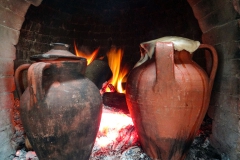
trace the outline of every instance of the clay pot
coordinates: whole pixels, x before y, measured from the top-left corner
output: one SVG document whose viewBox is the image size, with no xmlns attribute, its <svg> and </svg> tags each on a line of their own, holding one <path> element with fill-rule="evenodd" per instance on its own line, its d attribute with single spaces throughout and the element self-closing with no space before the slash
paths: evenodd
<svg viewBox="0 0 240 160">
<path fill-rule="evenodd" d="M 212 46 L 204 44 L 200 44 L 199 48 L 205 48 L 211 51 L 213 59 L 212 68 L 209 78 L 204 70 L 191 59 L 191 55 L 187 50 L 176 51 L 172 42 L 157 42 L 156 41 L 143 44 L 146 46 L 152 45 L 155 49 L 153 57 L 132 70 L 127 80 L 126 93 L 126 99 L 128 107 L 139 136 L 140 142 L 144 150 L 152 159 L 169 160 L 183 160 L 200 126 L 207 111 L 212 88 L 217 66 L 217 55 L 215 50 Z M 142 51 L 142 57 L 145 57 L 144 53 Z"/>
<path fill-rule="evenodd" d="M 109 80 L 112 76 L 112 72 L 107 62 L 106 62 L 102 60 L 94 60 L 87 66 L 85 76 L 89 79 L 100 89 L 102 88 L 103 83 Z"/>
<path fill-rule="evenodd" d="M 76 56 L 69 52 L 64 44 L 54 44 L 54 48 L 45 54 L 32 56 L 31 59 L 37 61 L 37 62 L 30 65 L 21 66 L 17 69 L 15 77 L 17 86 L 20 86 L 18 81 L 21 71 L 29 67 L 28 72 L 28 86 L 20 98 L 20 109 L 21 119 L 27 136 L 32 146 L 40 160 L 65 160 L 69 159 L 74 160 L 80 160 L 78 159 L 88 160 L 99 128 L 102 110 L 102 102 L 99 90 L 93 82 L 86 78 L 84 76 L 87 64 L 86 59 Z"/>
</svg>

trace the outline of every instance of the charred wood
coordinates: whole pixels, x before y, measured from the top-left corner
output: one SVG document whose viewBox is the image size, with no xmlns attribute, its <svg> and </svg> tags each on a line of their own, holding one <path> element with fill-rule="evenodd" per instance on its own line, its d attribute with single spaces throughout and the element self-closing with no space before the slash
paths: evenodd
<svg viewBox="0 0 240 160">
<path fill-rule="evenodd" d="M 124 93 L 112 92 L 107 92 L 103 94 L 103 104 L 109 107 L 112 107 L 122 111 L 123 113 L 128 114 L 129 114 L 129 112 L 126 101 L 125 96 L 125 94 Z"/>
</svg>

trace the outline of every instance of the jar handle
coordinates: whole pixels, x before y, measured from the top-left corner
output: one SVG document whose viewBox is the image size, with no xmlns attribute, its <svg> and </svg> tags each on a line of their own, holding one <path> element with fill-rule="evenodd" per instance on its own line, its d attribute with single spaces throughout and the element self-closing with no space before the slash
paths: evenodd
<svg viewBox="0 0 240 160">
<path fill-rule="evenodd" d="M 31 64 L 23 64 L 21 65 L 17 68 L 15 72 L 14 79 L 16 87 L 16 90 L 19 98 L 20 98 L 23 92 L 23 87 L 20 87 L 24 85 L 22 83 L 21 85 L 20 79 L 23 71 L 28 69 L 29 68 Z"/>
<path fill-rule="evenodd" d="M 156 59 L 156 80 L 158 84 L 163 83 L 161 82 L 165 82 L 167 83 L 172 81 L 175 80 L 174 71 L 174 52 L 173 43 L 171 42 L 157 42 L 156 45 L 155 57 Z"/>
<path fill-rule="evenodd" d="M 39 62 L 31 65 L 28 70 L 28 84 L 30 95 L 30 106 L 34 106 L 37 102 L 42 100 L 45 94 L 44 90 L 42 88 L 42 81 L 43 71 L 48 68 L 49 68 L 51 64 L 49 63 Z"/>
<path fill-rule="evenodd" d="M 210 72 L 209 81 L 209 92 L 211 93 L 213 85 L 214 79 L 215 77 L 218 64 L 218 58 L 217 53 L 214 47 L 210 45 L 206 44 L 200 44 L 199 49 L 203 49 L 205 48 L 210 50 L 212 55 L 212 67 Z M 209 63 L 208 61 L 207 63 Z"/>
</svg>

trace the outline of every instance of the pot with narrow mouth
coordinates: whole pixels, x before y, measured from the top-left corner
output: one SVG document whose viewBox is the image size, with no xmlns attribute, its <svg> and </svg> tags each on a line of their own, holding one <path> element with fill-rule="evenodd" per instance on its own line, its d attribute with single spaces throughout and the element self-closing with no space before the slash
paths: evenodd
<svg viewBox="0 0 240 160">
<path fill-rule="evenodd" d="M 217 54 L 215 50 L 211 45 L 201 44 L 199 42 L 180 37 L 164 37 L 159 39 L 147 42 L 141 43 L 140 47 L 142 57 L 135 67 L 130 73 L 127 80 L 126 91 L 126 101 L 135 126 L 139 136 L 140 142 L 144 150 L 152 159 L 167 160 L 183 160 L 203 120 L 208 108 L 212 88 L 217 66 Z M 212 56 L 212 60 L 207 58 L 207 64 L 213 64 L 209 75 L 196 63 L 192 59 L 191 52 L 202 48 L 209 50 Z"/>
<path fill-rule="evenodd" d="M 85 58 L 78 57 L 68 51 L 68 45 L 59 43 L 54 43 L 52 49 L 46 53 L 38 55 L 31 56 L 31 60 L 36 61 L 32 64 L 19 66 L 15 74 L 15 79 L 18 92 L 21 96 L 20 101 L 20 111 L 22 123 L 27 136 L 32 146 L 40 160 L 67 160 L 65 159 L 77 160 L 81 159 L 88 160 L 99 128 L 102 110 L 102 102 L 99 90 L 94 83 L 84 76 L 87 64 L 87 62 Z M 28 69 L 28 86 L 22 95 L 19 82 L 20 75 L 24 69 Z"/>
</svg>

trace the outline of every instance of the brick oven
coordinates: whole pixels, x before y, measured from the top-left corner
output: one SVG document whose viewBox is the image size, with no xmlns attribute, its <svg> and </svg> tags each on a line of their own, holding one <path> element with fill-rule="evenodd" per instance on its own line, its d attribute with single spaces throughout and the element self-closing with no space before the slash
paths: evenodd
<svg viewBox="0 0 240 160">
<path fill-rule="evenodd" d="M 0 27 L 1 41 L 0 46 L 1 50 L 0 55 L 0 142 L 0 159 L 8 159 L 8 157 L 16 152 L 11 140 L 15 130 L 12 121 L 12 112 L 14 104 L 15 91 L 14 74 L 15 69 L 21 64 L 30 62 L 29 57 L 32 55 L 45 53 L 50 49 L 49 44 L 52 42 L 60 42 L 70 44 L 70 51 L 74 52 L 74 42 L 80 47 L 90 52 L 99 47 L 99 57 L 104 56 L 109 49 L 113 46 L 124 49 L 123 62 L 132 67 L 140 59 L 139 48 L 139 43 L 165 36 L 180 36 L 200 41 L 200 42 L 213 45 L 217 50 L 219 58 L 219 65 L 213 88 L 208 114 L 213 119 L 212 126 L 212 133 L 210 137 L 210 142 L 220 153 L 224 153 L 232 160 L 236 160 L 240 159 L 240 132 L 239 128 L 240 112 L 240 103 L 239 99 L 240 93 L 240 72 L 239 31 L 240 4 L 239 0 L 177 0 L 151 0 L 147 1 L 141 0 L 136 1 L 132 0 L 107 0 L 103 1 L 91 0 L 0 0 Z M 196 56 L 196 60 L 202 63 L 203 58 Z"/>
</svg>

